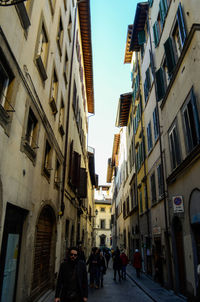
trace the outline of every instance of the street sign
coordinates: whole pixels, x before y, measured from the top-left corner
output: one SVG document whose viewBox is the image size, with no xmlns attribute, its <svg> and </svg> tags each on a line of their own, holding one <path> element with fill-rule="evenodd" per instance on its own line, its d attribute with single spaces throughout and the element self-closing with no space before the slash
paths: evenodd
<svg viewBox="0 0 200 302">
<path fill-rule="evenodd" d="M 174 213 L 180 213 L 184 212 L 183 197 L 184 196 L 174 196 L 172 197 L 173 205 Z"/>
</svg>

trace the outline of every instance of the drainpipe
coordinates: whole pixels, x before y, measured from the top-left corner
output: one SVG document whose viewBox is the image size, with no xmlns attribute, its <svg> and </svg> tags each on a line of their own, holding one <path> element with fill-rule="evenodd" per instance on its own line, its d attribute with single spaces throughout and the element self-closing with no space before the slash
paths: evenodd
<svg viewBox="0 0 200 302">
<path fill-rule="evenodd" d="M 164 207 L 165 227 L 165 237 L 167 253 L 167 259 L 168 277 L 169 287 L 172 288 L 172 270 L 171 255 L 169 237 L 168 227 L 167 212 L 167 204 L 166 193 L 168 193 L 164 191 L 166 190 L 164 175 L 164 162 L 162 149 L 161 132 L 160 128 L 161 128 L 160 124 L 160 120 L 158 103 L 157 84 L 156 82 L 155 67 L 152 48 L 152 42 L 150 30 L 149 21 L 149 16 L 147 12 L 147 21 L 148 35 L 150 39 L 150 52 L 151 50 L 150 57 L 150 62 L 152 67 L 152 71 L 154 79 L 154 83 L 156 99 L 156 107 L 158 115 L 158 129 L 160 154 L 161 162 L 161 174 L 163 187 L 164 195 Z"/>
</svg>

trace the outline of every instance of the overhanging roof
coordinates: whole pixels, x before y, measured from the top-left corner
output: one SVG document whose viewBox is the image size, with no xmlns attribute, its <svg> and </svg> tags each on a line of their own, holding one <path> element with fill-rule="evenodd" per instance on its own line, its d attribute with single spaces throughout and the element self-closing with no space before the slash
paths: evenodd
<svg viewBox="0 0 200 302">
<path fill-rule="evenodd" d="M 107 181 L 106 179 L 107 183 L 111 183 L 111 182 L 113 171 L 112 161 L 110 157 L 108 160 L 107 173 Z"/>
<path fill-rule="evenodd" d="M 132 36 L 131 39 L 129 51 L 139 51 L 141 46 L 138 42 L 138 32 L 144 30 L 144 28 L 148 12 L 148 8 L 149 6 L 148 2 L 142 2 L 137 4 L 136 12 L 134 21 L 133 26 Z"/>
<path fill-rule="evenodd" d="M 128 93 L 122 94 L 121 93 L 118 105 L 118 108 L 116 122 L 116 127 L 122 127 L 127 126 L 129 114 L 132 97 L 132 92 Z"/>
<path fill-rule="evenodd" d="M 115 134 L 114 137 L 113 147 L 112 156 L 112 166 L 118 166 L 118 162 L 116 162 L 116 156 L 118 153 L 120 141 L 120 134 Z"/>
<path fill-rule="evenodd" d="M 84 1 L 79 3 L 78 6 L 79 15 L 80 27 L 82 44 L 83 56 L 85 74 L 86 88 L 88 111 L 90 113 L 94 113 L 94 100 L 93 79 L 93 72 L 92 53 L 91 32 L 90 8 L 90 0 L 86 0 Z"/>
<path fill-rule="evenodd" d="M 131 37 L 132 35 L 133 25 L 128 25 L 127 36 L 126 42 L 125 55 L 124 60 L 124 64 L 127 63 L 131 63 L 132 58 L 132 54 L 133 52 L 129 50 L 130 48 Z"/>
</svg>

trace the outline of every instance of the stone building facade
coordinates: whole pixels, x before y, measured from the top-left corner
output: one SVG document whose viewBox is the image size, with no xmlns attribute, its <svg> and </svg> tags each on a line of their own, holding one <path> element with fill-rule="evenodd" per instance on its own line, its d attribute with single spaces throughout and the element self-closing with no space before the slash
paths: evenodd
<svg viewBox="0 0 200 302">
<path fill-rule="evenodd" d="M 0 246 L 1 250 L 0 259 L 0 301 L 36 301 L 46 292 L 53 289 L 60 263 L 66 256 L 66 247 L 80 243 L 87 247 L 84 252 L 89 253 L 92 242 L 92 221 L 91 214 L 93 210 L 95 177 L 94 166 L 94 153 L 87 148 L 88 113 L 94 113 L 94 105 L 90 18 L 90 1 L 80 2 L 68 0 L 47 1 L 35 1 L 30 0 L 12 6 L 4 7 L 0 6 L 0 141 L 1 158 L 0 163 Z"/>
</svg>

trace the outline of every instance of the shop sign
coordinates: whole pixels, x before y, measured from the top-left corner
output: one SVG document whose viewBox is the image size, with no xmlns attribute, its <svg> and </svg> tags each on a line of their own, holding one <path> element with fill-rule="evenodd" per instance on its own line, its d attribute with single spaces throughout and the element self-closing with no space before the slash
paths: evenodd
<svg viewBox="0 0 200 302">
<path fill-rule="evenodd" d="M 160 235 L 161 233 L 161 227 L 160 226 L 156 226 L 152 228 L 154 229 L 152 231 L 153 235 Z"/>
<path fill-rule="evenodd" d="M 172 197 L 173 205 L 174 213 L 180 213 L 184 212 L 183 197 L 184 196 L 174 196 Z"/>
</svg>

